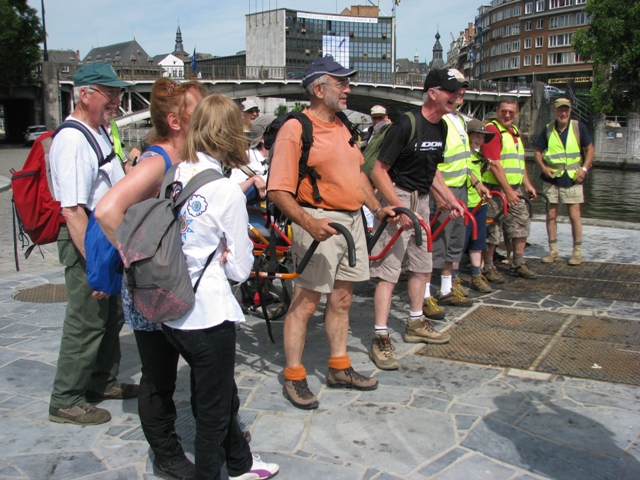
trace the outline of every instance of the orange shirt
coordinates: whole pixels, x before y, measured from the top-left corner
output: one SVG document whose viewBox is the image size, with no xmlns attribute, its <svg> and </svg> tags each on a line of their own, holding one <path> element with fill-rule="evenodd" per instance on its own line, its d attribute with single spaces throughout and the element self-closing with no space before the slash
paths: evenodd
<svg viewBox="0 0 640 480">
<path fill-rule="evenodd" d="M 364 194 L 360 185 L 360 165 L 365 162 L 356 142 L 353 147 L 348 143 L 352 136 L 348 128 L 336 117 L 333 122 L 322 121 L 305 110 L 313 125 L 313 142 L 309 156 L 308 165 L 314 168 L 322 178 L 316 181 L 323 202 L 314 203 L 313 191 L 309 176 L 305 175 L 300 185 L 296 200 L 300 203 L 305 203 L 330 210 L 359 210 L 364 203 Z M 273 156 L 269 170 L 268 191 L 285 191 L 295 195 L 298 179 L 298 167 L 302 149 L 302 125 L 295 119 L 286 122 L 280 129 L 273 147 Z"/>
</svg>

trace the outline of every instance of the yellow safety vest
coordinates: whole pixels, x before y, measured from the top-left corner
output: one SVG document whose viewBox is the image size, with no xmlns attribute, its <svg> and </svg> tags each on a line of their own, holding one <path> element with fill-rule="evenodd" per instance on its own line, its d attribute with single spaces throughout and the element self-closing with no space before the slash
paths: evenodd
<svg viewBox="0 0 640 480">
<path fill-rule="evenodd" d="M 556 173 L 560 173 L 561 170 L 567 170 L 571 178 L 575 180 L 581 162 L 580 147 L 578 139 L 576 137 L 574 129 L 577 125 L 573 126 L 574 120 L 571 120 L 567 126 L 568 131 L 567 134 L 566 145 L 563 145 L 558 132 L 554 127 L 551 135 L 548 139 L 548 145 L 544 155 L 544 160 L 548 167 Z"/>
<path fill-rule="evenodd" d="M 457 187 L 464 186 L 470 170 L 471 156 L 469 138 L 467 134 L 464 135 L 464 142 L 459 130 L 454 123 L 454 120 L 447 115 L 443 116 L 448 128 L 444 154 L 443 155 L 444 162 L 437 165 L 442 174 L 445 184 L 449 187 Z M 465 132 L 465 127 L 463 119 L 459 117 L 462 132 Z"/>
<path fill-rule="evenodd" d="M 482 197 L 478 193 L 476 189 L 472 186 L 471 181 L 471 177 L 470 174 L 467 181 L 468 195 L 467 205 L 470 209 L 482 202 Z M 471 172 L 475 175 L 478 180 L 482 180 L 482 175 L 481 171 L 482 165 L 481 163 L 474 163 L 472 162 L 477 161 L 481 158 L 478 152 L 472 152 L 470 160 L 470 166 Z"/>
<path fill-rule="evenodd" d="M 115 153 L 122 163 L 126 159 L 125 154 L 122 145 L 117 126 L 115 120 L 110 120 L 111 130 L 111 134 L 113 138 L 113 144 Z"/>
<path fill-rule="evenodd" d="M 507 130 L 497 121 L 490 122 L 497 127 L 500 133 L 502 146 L 500 161 L 505 173 L 507 181 L 510 185 L 520 185 L 523 180 L 525 172 L 525 158 L 523 142 L 519 141 L 517 147 L 515 142 L 511 133 Z M 486 171 L 483 176 L 483 182 L 494 184 L 499 184 L 492 171 Z M 514 126 L 514 133 L 518 135 L 518 129 Z"/>
</svg>

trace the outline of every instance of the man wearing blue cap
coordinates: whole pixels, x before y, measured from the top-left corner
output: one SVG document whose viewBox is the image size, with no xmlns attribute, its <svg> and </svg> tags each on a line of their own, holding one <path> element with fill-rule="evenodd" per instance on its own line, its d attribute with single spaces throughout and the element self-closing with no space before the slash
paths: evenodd
<svg viewBox="0 0 640 480">
<path fill-rule="evenodd" d="M 294 261 L 299 261 L 314 239 L 321 242 L 305 271 L 296 278 L 294 294 L 284 325 L 284 345 L 286 360 L 283 395 L 297 408 L 312 409 L 319 407 L 318 398 L 310 391 L 302 358 L 309 318 L 315 313 L 322 294 L 326 294 L 325 328 L 329 342 L 330 354 L 326 383 L 329 388 L 349 388 L 359 390 L 372 390 L 378 387 L 377 379 L 361 375 L 352 368 L 347 349 L 349 314 L 353 293 L 353 282 L 369 280 L 366 242 L 360 209 L 364 203 L 379 219 L 394 212 L 389 208 L 383 208 L 375 197 L 369 181 L 361 169 L 364 159 L 350 130 L 340 117 L 345 108 L 350 89 L 349 78 L 358 72 L 344 67 L 329 56 L 315 59 L 304 71 L 302 85 L 310 99 L 310 106 L 304 112 L 311 122 L 313 130 L 313 142 L 309 153 L 307 174 L 298 182 L 299 162 L 302 152 L 302 123 L 288 120 L 281 128 L 272 149 L 273 154 L 268 185 L 269 197 L 293 223 L 293 241 L 292 252 Z M 343 237 L 330 225 L 333 221 L 349 229 L 355 243 L 357 262 L 355 268 L 348 265 L 347 247 Z"/>
<path fill-rule="evenodd" d="M 123 324 L 123 315 L 119 296 L 110 297 L 103 292 L 93 292 L 87 281 L 84 241 L 89 213 L 109 188 L 108 182 L 100 181 L 99 160 L 89 141 L 81 131 L 73 128 L 64 128 L 57 133 L 51 145 L 50 156 L 53 195 L 61 204 L 65 224 L 61 228 L 57 243 L 60 261 L 65 267 L 65 279 L 69 300 L 66 311 L 55 380 L 49 408 L 49 419 L 54 422 L 87 425 L 101 424 L 110 420 L 110 413 L 89 403 L 109 399 L 123 399 L 137 396 L 137 385 L 124 384 L 115 380 L 119 370 L 120 354 L 119 333 Z M 103 125 L 106 118 L 119 108 L 122 96 L 122 88 L 131 85 L 121 80 L 109 64 L 87 64 L 74 75 L 74 111 L 66 120 L 78 122 L 91 132 L 105 159 L 112 154 L 112 147 Z"/>
</svg>

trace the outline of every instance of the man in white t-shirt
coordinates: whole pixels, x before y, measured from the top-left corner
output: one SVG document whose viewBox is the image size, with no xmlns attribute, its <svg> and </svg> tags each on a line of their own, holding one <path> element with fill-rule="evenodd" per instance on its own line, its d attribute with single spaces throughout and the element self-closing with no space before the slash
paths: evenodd
<svg viewBox="0 0 640 480">
<path fill-rule="evenodd" d="M 65 279 L 69 300 L 66 311 L 55 380 L 49 408 L 49 419 L 54 422 L 87 425 L 101 424 L 110 420 L 110 413 L 89 403 L 108 399 L 137 397 L 137 385 L 124 384 L 115 380 L 119 370 L 120 354 L 119 333 L 124 321 L 119 296 L 110 297 L 103 292 L 94 292 L 87 282 L 84 242 L 89 213 L 109 188 L 109 182 L 100 171 L 96 153 L 81 131 L 71 128 L 64 128 L 54 137 L 50 152 L 53 195 L 61 204 L 65 224 L 61 228 L 58 240 L 59 260 L 65 267 Z M 110 64 L 87 64 L 74 75 L 74 111 L 66 120 L 80 122 L 91 131 L 105 158 L 111 153 L 112 147 L 103 125 L 106 114 L 119 107 L 122 96 L 122 88 L 131 84 L 120 80 Z M 107 174 L 110 166 L 106 165 Z"/>
</svg>

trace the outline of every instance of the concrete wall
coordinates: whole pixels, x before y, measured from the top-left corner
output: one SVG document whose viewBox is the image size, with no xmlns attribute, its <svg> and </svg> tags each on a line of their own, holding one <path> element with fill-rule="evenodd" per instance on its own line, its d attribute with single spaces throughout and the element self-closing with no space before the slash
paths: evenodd
<svg viewBox="0 0 640 480">
<path fill-rule="evenodd" d="M 606 122 L 604 115 L 597 118 L 595 126 L 595 151 L 596 155 L 595 159 L 596 163 L 640 166 L 640 115 L 633 113 L 628 115 L 626 125 L 622 122 L 612 121 Z"/>
<path fill-rule="evenodd" d="M 246 20 L 246 64 L 252 66 L 270 66 L 285 67 L 285 10 L 281 9 L 273 11 L 264 12 L 247 15 Z"/>
</svg>

